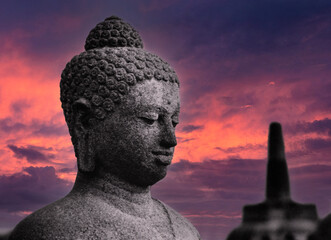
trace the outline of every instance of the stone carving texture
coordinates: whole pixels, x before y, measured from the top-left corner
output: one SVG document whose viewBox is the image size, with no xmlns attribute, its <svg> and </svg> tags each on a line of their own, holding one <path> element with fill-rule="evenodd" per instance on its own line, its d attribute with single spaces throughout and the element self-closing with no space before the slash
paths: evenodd
<svg viewBox="0 0 331 240">
<path fill-rule="evenodd" d="M 111 16 L 104 21 L 98 24 L 95 28 L 91 30 L 86 40 L 85 46 L 85 50 L 88 50 L 96 48 L 109 47 L 130 47 L 143 48 L 143 43 L 141 38 L 136 30 L 129 24 L 124 22 L 119 18 L 115 16 Z"/>
<path fill-rule="evenodd" d="M 60 89 L 61 87 L 61 101 L 66 121 L 69 127 L 69 131 L 72 136 L 72 103 L 81 97 L 91 100 L 93 112 L 98 120 L 103 120 L 108 114 L 112 112 L 116 104 L 120 103 L 123 96 L 128 92 L 130 87 L 135 85 L 137 82 L 154 78 L 161 81 L 179 83 L 178 77 L 172 67 L 166 62 L 159 57 L 142 49 L 136 47 L 142 48 L 142 42 L 140 37 L 136 31 L 128 24 L 116 17 L 111 17 L 99 24 L 92 30 L 87 38 L 85 47 L 86 51 L 73 58 L 66 66 L 61 76 Z M 112 35 L 104 34 L 104 32 L 109 33 L 110 29 L 116 29 L 113 31 L 121 31 L 116 44 L 114 44 L 115 40 L 110 41 Z M 135 36 L 136 41 L 134 45 L 126 44 L 120 44 L 121 42 L 131 42 L 129 36 Z M 128 41 L 121 39 L 126 36 Z"/>
<path fill-rule="evenodd" d="M 61 83 L 60 81 L 62 107 L 64 112 L 66 121 L 69 127 L 70 133 L 72 130 L 72 103 L 81 97 L 91 100 L 93 111 L 97 119 L 102 120 L 107 116 L 107 114 L 112 112 L 116 104 L 120 103 L 123 96 L 127 94 L 130 87 L 134 86 L 137 82 L 153 78 L 162 81 L 167 81 L 179 84 L 176 74 L 170 65 L 157 56 L 140 49 L 130 48 L 111 48 L 93 49 L 74 57 L 66 66 L 61 76 Z"/>
</svg>

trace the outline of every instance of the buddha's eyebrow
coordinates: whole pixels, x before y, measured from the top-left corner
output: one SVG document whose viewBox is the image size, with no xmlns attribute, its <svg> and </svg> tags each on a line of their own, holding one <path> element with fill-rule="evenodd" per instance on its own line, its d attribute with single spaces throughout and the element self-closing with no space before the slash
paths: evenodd
<svg viewBox="0 0 331 240">
<path fill-rule="evenodd" d="M 165 108 L 161 106 L 151 105 L 144 106 L 138 105 L 135 110 L 136 113 L 147 112 L 151 111 L 159 113 L 168 113 L 167 109 L 165 109 Z M 175 111 L 174 113 L 177 114 L 179 113 L 179 106 L 178 106 Z"/>
<path fill-rule="evenodd" d="M 152 105 L 146 105 L 148 106 L 144 105 L 145 106 L 140 105 L 139 107 L 139 105 L 136 107 L 136 111 L 137 113 L 142 112 L 147 112 L 151 111 L 159 113 L 166 113 L 167 111 L 166 109 L 160 106 Z"/>
</svg>

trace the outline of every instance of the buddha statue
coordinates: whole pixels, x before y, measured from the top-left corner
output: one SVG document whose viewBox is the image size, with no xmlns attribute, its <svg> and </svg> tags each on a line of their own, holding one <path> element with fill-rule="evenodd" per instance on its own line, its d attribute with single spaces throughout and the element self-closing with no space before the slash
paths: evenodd
<svg viewBox="0 0 331 240">
<path fill-rule="evenodd" d="M 144 240 L 148 239 L 163 240 L 191 240 L 200 239 L 199 234 L 190 222 L 166 204 L 151 197 L 150 187 L 166 176 L 167 168 L 171 163 L 176 143 L 175 128 L 178 123 L 178 116 L 180 108 L 179 89 L 179 81 L 173 69 L 161 58 L 144 50 L 141 38 L 134 28 L 117 17 L 113 16 L 98 24 L 87 36 L 84 52 L 72 58 L 63 71 L 60 84 L 62 106 L 71 137 L 78 163 L 78 171 L 75 183 L 71 192 L 63 198 L 33 213 L 21 221 L 13 231 L 9 239 L 13 240 L 36 239 L 101 239 Z"/>
</svg>

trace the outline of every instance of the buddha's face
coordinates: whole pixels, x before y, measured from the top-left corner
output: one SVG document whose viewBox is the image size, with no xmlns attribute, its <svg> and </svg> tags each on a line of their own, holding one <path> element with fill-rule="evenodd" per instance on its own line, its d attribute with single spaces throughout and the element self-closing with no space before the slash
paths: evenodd
<svg viewBox="0 0 331 240">
<path fill-rule="evenodd" d="M 106 119 L 95 129 L 93 138 L 96 149 L 96 171 L 103 173 L 109 173 L 115 175 L 119 178 L 136 185 L 141 186 L 150 186 L 165 177 L 168 165 L 171 163 L 176 144 L 175 127 L 177 125 L 180 105 L 178 84 L 152 79 L 139 83 L 133 87 L 113 113 Z"/>
</svg>

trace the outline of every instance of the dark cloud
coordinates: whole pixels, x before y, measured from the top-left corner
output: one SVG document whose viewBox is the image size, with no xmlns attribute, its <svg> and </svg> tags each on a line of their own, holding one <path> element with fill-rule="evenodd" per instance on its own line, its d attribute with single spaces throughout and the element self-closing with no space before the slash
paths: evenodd
<svg viewBox="0 0 331 240">
<path fill-rule="evenodd" d="M 228 153 L 236 153 L 247 150 L 255 150 L 266 149 L 266 146 L 261 144 L 254 144 L 256 145 L 250 144 L 246 144 L 248 145 L 234 147 L 226 148 L 217 147 L 214 149 L 217 149 L 223 152 Z"/>
<path fill-rule="evenodd" d="M 70 190 L 72 186 L 72 183 L 57 177 L 54 167 L 29 167 L 22 170 L 24 171 L 10 175 L 0 175 L 0 199 L 0 233 L 3 231 L 7 232 L 11 229 L 24 217 L 30 213 L 66 195 Z"/>
<path fill-rule="evenodd" d="M 178 142 L 182 143 L 191 141 L 197 139 L 195 138 L 187 138 L 177 137 Z"/>
<path fill-rule="evenodd" d="M 228 108 L 227 110 L 222 113 L 221 118 L 221 119 L 225 120 L 223 119 L 228 119 L 233 117 L 242 111 L 242 109 L 240 108 Z"/>
<path fill-rule="evenodd" d="M 193 131 L 203 129 L 203 126 L 201 125 L 186 125 L 182 127 L 181 130 L 181 131 L 186 133 L 193 132 Z"/>
<path fill-rule="evenodd" d="M 27 123 L 22 123 L 10 117 L 6 118 L 0 119 L 0 130 L 6 133 L 16 133 L 23 130 L 35 136 L 65 136 L 69 134 L 66 124 L 55 124 L 51 122 L 43 122 L 39 120 L 33 119 L 31 123 L 25 124 Z M 20 111 L 22 110 L 17 110 Z"/>
<path fill-rule="evenodd" d="M 22 130 L 24 130 L 28 127 L 25 124 L 13 121 L 12 118 L 2 118 L 4 119 L 0 119 L 0 128 L 3 132 L 7 133 L 16 132 Z"/>
<path fill-rule="evenodd" d="M 33 211 L 62 197 L 70 190 L 72 183 L 66 181 L 58 178 L 53 167 L 27 167 L 22 172 L 7 176 L 4 175 L 0 176 L 0 195 L 5 197 L 0 198 L 0 210 L 3 211 L 13 212 L 22 211 Z"/>
<path fill-rule="evenodd" d="M 32 149 L 40 151 L 50 151 L 55 150 L 51 147 L 45 147 L 32 145 L 28 145 L 25 147 Z"/>
<path fill-rule="evenodd" d="M 33 164 L 41 162 L 48 162 L 56 156 L 54 154 L 44 153 L 40 150 L 46 150 L 46 149 L 35 146 L 30 146 L 32 145 L 25 147 L 18 147 L 14 145 L 9 145 L 7 146 L 15 155 L 15 157 L 22 159 L 22 158 L 26 158 L 26 159 L 29 163 L 33 163 Z"/>
<path fill-rule="evenodd" d="M 331 62 L 328 59 L 327 61 L 323 59 L 320 64 L 307 65 L 306 68 L 311 69 L 314 65 L 316 69 L 313 68 L 311 72 L 306 72 L 308 81 L 303 82 L 302 80 L 300 84 L 296 84 L 291 93 L 292 99 L 289 101 L 293 101 L 300 103 L 306 103 L 306 112 L 311 114 L 318 112 L 328 113 L 331 108 L 331 97 L 330 93 L 331 89 L 331 83 L 329 79 Z M 314 72 L 318 70 L 318 74 Z M 319 66 L 325 66 L 323 67 L 317 67 Z"/>
<path fill-rule="evenodd" d="M 10 107 L 14 115 L 19 115 L 23 113 L 23 111 L 31 106 L 26 100 L 18 100 L 14 102 L 13 102 Z"/>
<path fill-rule="evenodd" d="M 316 90 L 317 91 L 309 91 L 308 89 L 309 98 L 307 98 L 312 100 L 312 103 L 307 106 L 307 112 L 316 113 L 314 112 L 320 111 L 326 113 L 328 113 L 330 111 L 331 107 L 331 97 L 330 93 L 331 89 L 331 83 L 327 85 L 323 84 L 319 84 Z"/>
<path fill-rule="evenodd" d="M 35 135 L 40 136 L 62 136 L 69 135 L 68 129 L 67 125 L 63 124 L 64 125 L 52 124 L 46 123 L 48 124 L 42 123 L 43 124 L 35 123 L 37 124 L 32 124 L 32 127 L 35 129 L 32 134 Z"/>
<path fill-rule="evenodd" d="M 319 151 L 325 149 L 330 149 L 331 147 L 331 139 L 328 139 L 316 138 L 314 139 L 306 139 L 304 142 L 306 147 L 308 151 Z"/>
<path fill-rule="evenodd" d="M 249 105 L 254 105 L 258 102 L 258 98 L 254 93 L 254 91 L 250 90 L 248 92 L 239 94 L 240 95 L 232 96 L 225 96 L 219 97 L 217 98 L 221 105 L 226 105 L 230 107 L 241 107 Z"/>
<path fill-rule="evenodd" d="M 289 126 L 286 126 L 287 131 L 292 134 L 311 133 L 326 134 L 330 136 L 331 136 L 331 119 L 327 118 L 326 118 L 322 120 L 315 120 L 312 122 L 299 122 Z"/>
<path fill-rule="evenodd" d="M 77 165 L 74 166 L 76 167 L 70 168 L 62 168 L 58 170 L 58 172 L 63 173 L 68 173 L 77 172 Z"/>
</svg>

